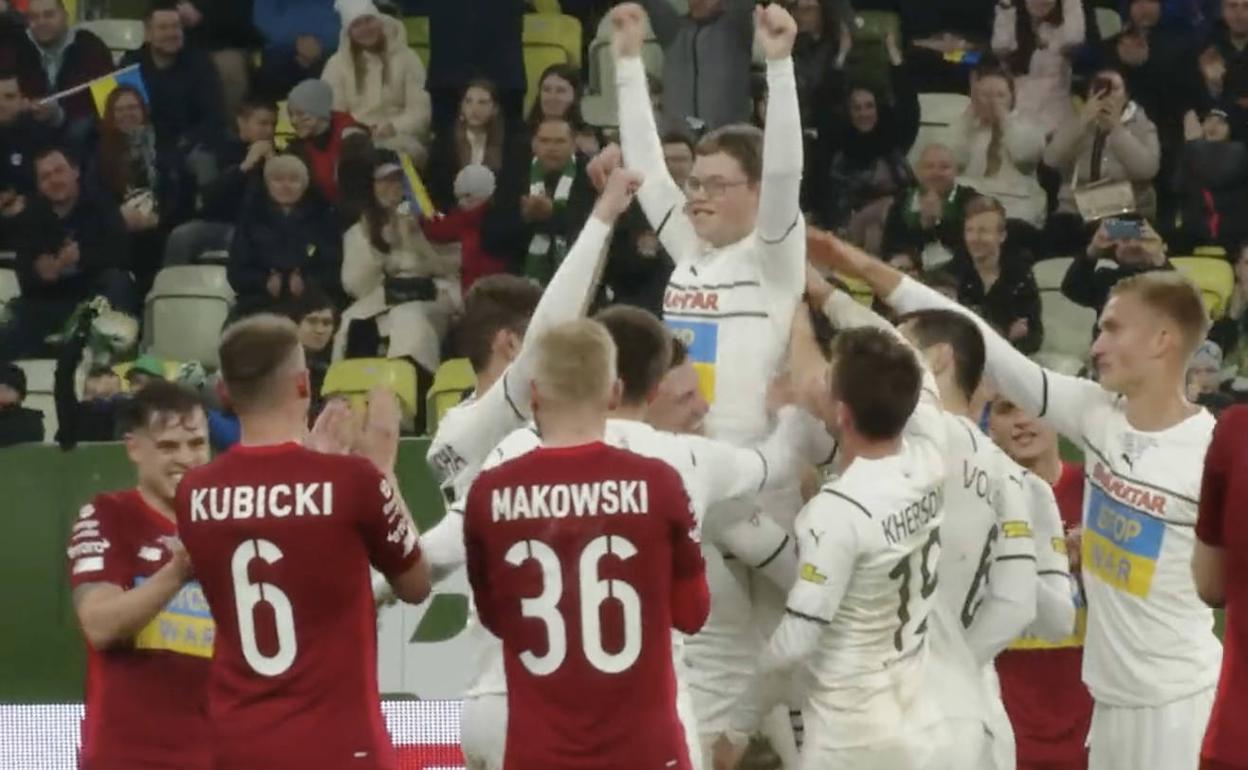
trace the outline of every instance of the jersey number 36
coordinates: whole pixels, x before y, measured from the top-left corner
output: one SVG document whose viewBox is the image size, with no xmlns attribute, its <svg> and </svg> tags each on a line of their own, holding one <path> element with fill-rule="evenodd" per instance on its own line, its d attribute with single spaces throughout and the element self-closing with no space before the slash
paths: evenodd
<svg viewBox="0 0 1248 770">
<path fill-rule="evenodd" d="M 589 663 L 602 672 L 612 674 L 625 671 L 637 661 L 641 650 L 641 602 L 637 591 L 626 582 L 618 579 L 599 579 L 599 562 L 608 554 L 622 561 L 637 555 L 637 549 L 628 539 L 615 535 L 602 535 L 588 542 L 580 555 L 577 573 L 579 584 L 581 635 L 585 656 Z M 544 624 L 548 640 L 547 651 L 540 656 L 526 650 L 519 657 L 524 666 L 535 675 L 542 676 L 555 672 L 566 658 L 568 641 L 565 621 L 557 606 L 563 592 L 562 570 L 558 554 L 542 541 L 528 539 L 514 543 L 503 556 L 507 562 L 518 567 L 530 560 L 537 561 L 542 573 L 542 591 L 538 596 L 521 599 L 521 612 L 526 617 L 537 619 Z M 609 652 L 603 648 L 599 609 L 609 598 L 618 602 L 622 613 L 623 645 L 617 652 Z"/>
</svg>

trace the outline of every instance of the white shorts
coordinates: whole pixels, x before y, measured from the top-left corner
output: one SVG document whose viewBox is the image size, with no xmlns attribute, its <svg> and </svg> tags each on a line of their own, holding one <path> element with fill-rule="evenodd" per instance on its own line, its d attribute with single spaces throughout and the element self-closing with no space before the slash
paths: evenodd
<svg viewBox="0 0 1248 770">
<path fill-rule="evenodd" d="M 942 767 L 964 770 L 994 770 L 996 763 L 993 748 L 993 737 L 988 731 L 982 720 L 964 719 L 951 719 L 944 722 L 947 747 L 943 757 Z M 999 770 L 1009 770 L 1003 767 Z"/>
<path fill-rule="evenodd" d="M 461 746 L 465 759 L 466 770 L 502 770 L 505 752 L 508 712 L 506 694 L 468 697 L 462 702 L 461 729 Z"/>
<path fill-rule="evenodd" d="M 1095 703 L 1089 735 L 1089 770 L 1198 770 L 1200 749 L 1211 711 L 1216 688 L 1211 687 L 1187 698 L 1157 707 L 1124 707 Z"/>
<path fill-rule="evenodd" d="M 966 770 L 960 766 L 946 763 L 947 751 L 944 725 L 935 725 L 928 728 L 906 732 L 889 742 L 857 747 L 821 747 L 817 734 L 811 733 L 808 727 L 801 755 L 800 770 Z"/>
</svg>

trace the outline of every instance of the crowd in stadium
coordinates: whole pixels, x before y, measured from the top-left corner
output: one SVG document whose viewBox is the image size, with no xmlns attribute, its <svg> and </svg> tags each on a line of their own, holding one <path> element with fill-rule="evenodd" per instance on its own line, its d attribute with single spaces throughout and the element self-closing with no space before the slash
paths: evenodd
<svg viewBox="0 0 1248 770">
<path fill-rule="evenodd" d="M 698 733 L 687 730 L 688 759 L 667 765 L 717 770 L 736 764 L 746 739 L 763 732 L 784 767 L 1195 769 L 1222 654 L 1197 596 L 1222 596 L 1189 567 L 1195 526 L 1198 563 L 1222 551 L 1206 519 L 1199 464 L 1213 434 L 1213 417 L 1248 396 L 1248 0 L 643 0 L 645 12 L 607 0 L 0 0 L 0 446 L 129 438 L 202 408 L 210 447 L 221 452 L 265 426 L 283 436 L 278 415 L 306 417 L 256 384 L 275 377 L 249 335 L 285 353 L 273 315 L 290 319 L 321 439 L 343 420 L 335 394 L 359 394 L 378 384 L 396 390 L 405 433 L 434 435 L 429 461 L 455 510 L 414 549 L 373 559 L 400 599 L 420 602 L 434 581 L 466 563 L 483 623 L 510 646 L 508 618 L 483 562 L 497 554 L 484 520 L 538 436 L 508 436 L 531 416 L 551 435 L 583 436 L 557 410 L 616 380 L 636 418 L 662 431 L 704 433 L 719 473 L 689 504 L 703 536 L 709 595 L 672 589 L 672 624 L 685 633 L 714 626 L 738 568 L 788 595 L 777 630 L 734 661 L 706 630 L 688 638 L 688 676 Z M 761 674 L 810 663 L 813 681 L 865 677 L 864 703 L 878 682 L 820 646 L 853 640 L 872 594 L 872 560 L 902 556 L 901 616 L 885 665 L 901 683 L 925 644 L 908 623 L 912 594 L 947 598 L 928 582 L 933 545 L 959 551 L 981 531 L 936 528 L 938 502 L 917 505 L 877 544 L 879 528 L 803 533 L 802 522 L 872 519 L 906 498 L 885 496 L 872 485 L 895 479 L 894 493 L 953 483 L 937 472 L 942 456 L 981 458 L 1001 447 L 985 476 L 998 505 L 1010 480 L 1029 515 L 1016 521 L 1001 506 L 986 545 L 965 546 L 967 658 L 995 672 L 953 755 L 967 764 L 944 764 L 914 748 L 946 744 L 880 734 L 879 722 L 912 718 L 924 736 L 921 708 L 859 718 L 843 690 L 807 710 L 805 740 L 789 719 L 790 694 L 772 692 Z M 829 452 L 843 452 L 824 490 L 842 503 L 776 503 L 806 469 L 804 499 Z M 702 520 L 748 491 L 768 510 L 744 537 L 726 514 Z M 1109 514 L 1157 538 L 1148 554 L 1098 528 Z M 1052 430 L 1020 414 L 1036 411 L 1082 452 L 1089 471 L 1060 464 Z M 1205 768 L 1242 768 L 1227 733 L 1205 740 Z M 71 545 L 76 605 L 101 565 Z M 187 540 L 210 601 L 211 537 Z M 1166 329 L 1153 342 L 1120 330 L 1144 323 L 1124 309 L 1129 301 Z M 1125 636 L 1176 633 L 1174 658 Z M 1161 684 L 1148 671 L 1107 661 L 1124 651 L 1165 669 Z M 198 394 L 198 407 L 159 387 L 145 402 L 141 393 L 167 379 Z M 506 698 L 487 665 L 474 694 Z M 510 767 L 540 766 L 546 747 L 509 756 Z M 188 483 L 164 490 L 183 525 Z M 651 361 L 640 361 L 651 327 L 666 324 Z M 167 602 L 191 575 L 183 550 Z M 241 641 L 247 666 L 276 664 Z M 390 530 L 390 544 L 415 543 L 405 524 Z M 654 438 L 613 436 L 606 443 L 641 447 Z M 540 732 L 539 709 L 511 719 Z M 1090 611 L 1071 577 L 1083 565 Z M 759 447 L 749 459 L 709 444 Z M 600 672 L 617 654 L 585 652 Z M 95 591 L 92 617 L 116 598 Z M 1091 643 L 1079 680 L 1083 623 Z M 689 488 L 689 474 L 711 473 L 673 463 Z M 1180 393 L 1163 393 L 1175 366 Z"/>
</svg>

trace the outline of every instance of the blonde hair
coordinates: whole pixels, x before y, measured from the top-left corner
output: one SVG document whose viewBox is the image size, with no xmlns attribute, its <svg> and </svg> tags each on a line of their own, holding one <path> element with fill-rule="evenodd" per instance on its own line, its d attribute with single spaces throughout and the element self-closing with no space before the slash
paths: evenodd
<svg viewBox="0 0 1248 770">
<path fill-rule="evenodd" d="M 607 329 L 599 322 L 588 319 L 576 319 L 555 326 L 540 337 L 537 342 L 534 382 L 540 397 L 568 405 L 589 405 L 608 398 L 617 377 L 616 347 Z"/>
<path fill-rule="evenodd" d="M 264 179 L 268 181 L 278 174 L 287 173 L 295 175 L 301 180 L 302 185 L 306 188 L 309 183 L 309 172 L 305 163 L 298 156 L 291 154 L 280 154 L 268 159 L 265 163 L 263 173 Z"/>
<path fill-rule="evenodd" d="M 258 411 L 281 400 L 274 392 L 274 381 L 300 346 L 297 325 L 289 318 L 272 314 L 258 314 L 232 324 L 224 331 L 219 347 L 220 370 L 232 405 L 236 412 Z"/>
<path fill-rule="evenodd" d="M 1128 294 L 1136 296 L 1151 309 L 1163 315 L 1175 323 L 1182 332 L 1185 345 L 1183 352 L 1185 360 L 1193 354 L 1207 335 L 1210 324 L 1209 317 L 1199 291 L 1191 281 L 1176 271 L 1153 271 L 1134 275 L 1118 281 L 1110 291 L 1110 297 Z"/>
</svg>

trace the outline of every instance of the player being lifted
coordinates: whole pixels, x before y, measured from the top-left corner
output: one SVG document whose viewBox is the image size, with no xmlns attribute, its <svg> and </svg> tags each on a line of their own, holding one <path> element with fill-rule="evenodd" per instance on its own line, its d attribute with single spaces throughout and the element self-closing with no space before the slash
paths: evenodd
<svg viewBox="0 0 1248 770">
<path fill-rule="evenodd" d="M 212 767 L 209 746 L 209 725 L 202 709 L 212 654 L 213 626 L 185 551 L 175 537 L 174 494 L 184 473 L 209 461 L 206 418 L 195 394 L 173 383 L 155 382 L 124 403 L 117 418 L 127 454 L 138 473 L 135 489 L 94 496 L 73 524 L 67 551 L 74 608 L 87 643 L 86 713 L 82 725 L 81 767 L 85 770 L 117 770 L 140 766 L 154 770 L 207 770 Z"/>
<path fill-rule="evenodd" d="M 1053 373 L 1030 361 L 978 318 L 987 348 L 988 370 L 1005 398 L 1047 421 L 1083 449 L 1088 483 L 1084 507 L 1082 569 L 1089 606 L 1083 675 L 1096 703 L 1089 738 L 1091 770 L 1195 770 L 1219 671 L 1221 647 L 1214 634 L 1212 612 L 1197 597 L 1190 569 L 1203 458 L 1215 423 L 1210 413 L 1186 400 L 1183 387 L 1187 361 L 1204 338 L 1209 322 L 1197 289 L 1176 273 L 1147 273 L 1118 282 L 1098 322 L 1099 332 L 1091 350 L 1101 384 Z M 837 239 L 827 234 L 825 255 L 839 272 L 865 279 L 875 293 L 900 312 L 945 307 L 975 317 L 954 302 L 856 250 L 841 248 Z"/>
<path fill-rule="evenodd" d="M 208 696 L 215 767 L 237 770 L 300 770 L 311 767 L 397 770 L 397 759 L 382 718 L 377 683 L 375 607 L 369 577 L 370 564 L 386 577 L 398 599 L 419 603 L 429 592 L 429 580 L 413 526 L 393 474 L 398 438 L 398 408 L 393 395 L 380 390 L 370 394 L 369 409 L 358 445 L 363 457 L 330 455 L 305 448 L 310 390 L 304 354 L 291 320 L 260 314 L 227 328 L 219 345 L 224 394 L 241 422 L 241 442 L 206 466 L 187 472 L 178 488 L 175 506 L 179 528 L 217 627 Z"/>
<path fill-rule="evenodd" d="M 768 430 L 766 391 L 782 364 L 793 312 L 800 300 L 804 278 L 804 236 L 799 201 L 803 162 L 801 125 L 791 53 L 797 24 L 778 3 L 754 11 L 755 36 L 767 59 L 768 108 L 765 134 L 752 126 L 734 125 L 713 130 L 698 141 L 694 166 L 682 189 L 667 172 L 640 56 L 646 15 L 639 5 L 627 2 L 612 9 L 612 43 L 616 61 L 622 151 L 610 147 L 592 164 L 599 172 L 620 162 L 647 175 L 638 198 L 649 222 L 675 263 L 664 299 L 664 320 L 686 345 L 702 379 L 703 391 L 712 405 L 704 427 L 708 436 L 747 447 L 763 440 Z M 719 565 L 715 554 L 708 554 L 713 605 L 704 633 L 689 641 L 695 703 L 707 744 L 726 727 L 731 702 L 745 688 L 763 638 L 749 606 L 735 600 L 750 583 L 747 568 L 732 561 Z M 788 489 L 756 498 L 757 505 L 788 529 L 801 503 L 796 483 Z"/>
<path fill-rule="evenodd" d="M 782 620 L 761 657 L 760 684 L 743 695 L 733 714 L 733 730 L 716 743 L 717 766 L 734 766 L 739 759 L 747 737 L 776 694 L 770 673 L 800 667 L 809 674 L 801 765 L 805 770 L 907 770 L 934 767 L 943 747 L 932 693 L 925 686 L 928 617 L 935 598 L 949 435 L 933 377 L 903 337 L 841 291 L 830 295 L 824 309 L 838 328 L 817 409 L 829 431 L 837 435 L 845 469 L 804 507 L 797 521 L 800 568 Z M 849 328 L 865 313 L 874 320 L 871 327 Z"/>
<path fill-rule="evenodd" d="M 464 513 L 467 569 L 481 622 L 503 641 L 508 697 L 506 770 L 622 770 L 626 768 L 688 768 L 691 764 L 676 713 L 671 628 L 693 634 L 705 619 L 710 604 L 692 509 L 677 472 L 664 462 L 603 444 L 607 413 L 619 396 L 614 346 L 604 327 L 591 320 L 576 320 L 555 327 L 539 338 L 531 400 L 543 446 L 481 473 L 470 489 Z"/>
</svg>

